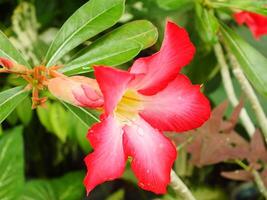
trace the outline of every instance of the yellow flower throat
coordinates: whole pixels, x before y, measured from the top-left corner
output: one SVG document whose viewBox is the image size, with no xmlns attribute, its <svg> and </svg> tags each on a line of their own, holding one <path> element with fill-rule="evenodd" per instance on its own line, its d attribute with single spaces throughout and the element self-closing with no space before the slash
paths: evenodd
<svg viewBox="0 0 267 200">
<path fill-rule="evenodd" d="M 117 105 L 115 109 L 115 115 L 117 119 L 118 119 L 120 123 L 125 124 L 131 123 L 133 121 L 138 118 L 138 112 L 143 108 L 142 104 L 143 104 L 142 96 L 139 94 L 134 90 L 128 89 L 130 90 L 127 90 Z"/>
</svg>

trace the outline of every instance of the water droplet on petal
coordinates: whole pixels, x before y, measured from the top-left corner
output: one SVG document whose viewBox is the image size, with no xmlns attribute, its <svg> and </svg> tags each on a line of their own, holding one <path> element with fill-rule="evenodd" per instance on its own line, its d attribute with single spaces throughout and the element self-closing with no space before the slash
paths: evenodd
<svg viewBox="0 0 267 200">
<path fill-rule="evenodd" d="M 150 171 L 148 168 L 146 171 L 149 175 Z"/>
<path fill-rule="evenodd" d="M 144 132 L 142 128 L 138 127 L 137 129 L 137 133 L 141 136 L 144 136 Z"/>
</svg>

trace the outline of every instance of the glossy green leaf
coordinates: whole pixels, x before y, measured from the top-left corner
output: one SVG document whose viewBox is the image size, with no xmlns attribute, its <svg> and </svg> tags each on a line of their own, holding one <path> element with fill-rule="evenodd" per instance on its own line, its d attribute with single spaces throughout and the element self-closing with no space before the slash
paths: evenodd
<svg viewBox="0 0 267 200">
<path fill-rule="evenodd" d="M 221 24 L 221 32 L 226 43 L 229 47 L 229 48 L 235 56 L 240 64 L 245 74 L 250 81 L 257 90 L 260 93 L 266 97 L 267 97 L 267 87 L 266 89 L 267 81 L 266 70 L 267 62 L 267 58 L 265 57 L 255 49 L 246 42 L 237 34 L 232 30 L 230 28 L 223 24 Z"/>
<path fill-rule="evenodd" d="M 13 129 L 9 132 L 6 132 L 0 139 L 0 172 L 1 170 L 0 177 L 0 200 L 13 200 L 18 199 L 18 194 L 21 190 L 23 186 L 24 182 L 24 164 L 23 149 L 22 128 L 18 127 Z"/>
<path fill-rule="evenodd" d="M 254 12 L 259 14 L 266 15 L 267 15 L 266 1 L 267 0 L 256 0 L 258 1 L 252 0 L 230 0 L 222 1 L 216 0 L 218 1 L 212 1 L 211 3 L 213 7 L 218 8 L 224 8 L 237 9 Z"/>
<path fill-rule="evenodd" d="M 23 87 L 17 87 L 1 92 L 0 95 L 0 123 L 2 123 L 6 118 L 16 107 L 16 106 L 28 96 L 28 92 L 23 89 Z"/>
<path fill-rule="evenodd" d="M 61 57 L 74 48 L 85 41 L 99 33 L 115 24 L 119 19 L 123 13 L 124 9 L 124 0 L 91 0 L 80 8 L 67 20 L 59 31 L 51 45 L 47 53 L 45 60 L 48 66 L 55 64 Z"/>
<path fill-rule="evenodd" d="M 54 179 L 50 180 L 34 180 L 27 182 L 25 186 L 22 194 L 21 197 L 22 200 L 75 200 L 82 199 L 85 193 L 83 183 L 84 172 L 71 172 L 59 178 Z"/>
<path fill-rule="evenodd" d="M 70 112 L 80 120 L 85 126 L 89 127 L 93 124 L 97 122 L 99 122 L 98 115 L 97 113 L 91 110 L 86 109 L 81 107 L 77 107 L 67 103 L 63 102 L 62 103 L 63 105 L 70 110 Z"/>
<path fill-rule="evenodd" d="M 0 57 L 4 57 L 9 59 L 17 63 L 27 66 L 29 69 L 30 67 L 30 66 L 27 62 L 23 57 L 21 54 L 12 44 L 2 31 L 0 31 L 0 45 L 1 43 L 0 52 Z"/>
<path fill-rule="evenodd" d="M 138 54 L 142 50 L 152 45 L 156 42 L 157 38 L 157 30 L 155 26 L 149 22 L 145 20 L 138 20 L 126 24 L 118 28 L 102 37 L 95 42 L 84 49 L 76 56 L 77 58 L 73 60 L 64 67 L 61 71 L 68 74 L 72 74 L 83 73 L 88 71 L 92 65 L 102 65 L 115 66 L 126 62 L 130 60 Z"/>
<path fill-rule="evenodd" d="M 188 6 L 189 4 L 195 2 L 192 0 L 157 0 L 157 3 L 160 8 L 167 10 L 175 10 L 181 8 L 185 6 Z"/>
</svg>

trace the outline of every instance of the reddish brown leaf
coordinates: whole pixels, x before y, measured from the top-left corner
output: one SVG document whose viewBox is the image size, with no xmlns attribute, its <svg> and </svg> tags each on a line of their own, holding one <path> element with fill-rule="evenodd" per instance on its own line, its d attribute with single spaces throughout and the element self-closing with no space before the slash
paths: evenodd
<svg viewBox="0 0 267 200">
<path fill-rule="evenodd" d="M 267 162 L 267 153 L 264 141 L 262 135 L 259 130 L 256 130 L 250 143 L 250 152 L 247 157 L 248 161 L 252 163 L 255 163 L 259 161 L 259 160 Z"/>
<path fill-rule="evenodd" d="M 242 181 L 248 181 L 253 180 L 253 176 L 250 172 L 243 170 L 234 170 L 236 171 L 225 172 L 221 172 L 221 176 L 222 176 L 229 179 L 233 180 Z"/>
</svg>

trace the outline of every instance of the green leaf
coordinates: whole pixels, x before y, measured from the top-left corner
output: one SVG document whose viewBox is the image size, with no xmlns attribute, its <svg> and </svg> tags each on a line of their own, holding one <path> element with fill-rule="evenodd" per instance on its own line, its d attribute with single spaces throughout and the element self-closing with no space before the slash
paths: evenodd
<svg viewBox="0 0 267 200">
<path fill-rule="evenodd" d="M 92 65 L 106 65 L 113 66 L 121 64 L 126 62 L 130 60 L 138 54 L 142 50 L 152 45 L 156 42 L 157 38 L 157 29 L 149 22 L 145 20 L 138 20 L 126 24 L 118 28 L 102 37 L 95 42 L 79 52 L 75 59 L 66 65 L 66 67 L 62 68 L 61 71 L 68 74 L 72 74 L 83 73 L 88 71 Z"/>
<path fill-rule="evenodd" d="M 28 92 L 24 90 L 22 86 L 21 87 L 17 87 L 4 91 L 0 93 L 0 123 L 2 123 L 6 118 L 16 107 L 16 106 L 28 96 Z"/>
<path fill-rule="evenodd" d="M 5 136 L 0 137 L 0 172 L 1 170 L 0 177 L 0 200 L 13 200 L 17 199 L 17 195 L 21 190 L 23 186 L 24 182 L 24 165 L 23 146 L 22 131 L 22 127 L 17 127 L 8 132 L 3 135 Z"/>
<path fill-rule="evenodd" d="M 30 181 L 25 184 L 23 192 L 21 196 L 21 200 L 58 200 L 56 197 L 56 196 L 50 183 L 44 180 L 32 180 L 34 181 Z"/>
<path fill-rule="evenodd" d="M 80 44 L 92 37 L 115 24 L 119 19 L 123 13 L 124 9 L 124 0 L 91 0 L 80 8 L 67 20 L 59 31 L 49 49 L 47 53 L 45 61 L 47 62 L 47 66 L 50 66 L 54 64 L 64 55 L 71 50 L 76 47 Z"/>
<path fill-rule="evenodd" d="M 98 114 L 91 110 L 86 109 L 81 107 L 77 107 L 67 103 L 63 102 L 62 103 L 63 105 L 70 110 L 70 112 L 80 120 L 85 126 L 89 127 L 93 124 L 97 122 L 99 122 L 98 115 Z"/>
<path fill-rule="evenodd" d="M 109 196 L 106 200 L 123 200 L 124 198 L 124 193 L 125 193 L 123 189 L 120 189 L 118 190 Z"/>
<path fill-rule="evenodd" d="M 203 41 L 208 44 L 213 44 L 217 42 L 217 33 L 219 29 L 219 24 L 217 20 L 213 14 L 211 10 L 208 10 L 204 8 L 198 3 L 197 2 L 195 7 L 196 13 L 196 24 L 198 32 L 198 33 Z"/>
<path fill-rule="evenodd" d="M 73 116 L 72 120 L 73 120 L 75 124 L 74 128 L 75 134 L 75 138 L 77 141 L 79 145 L 83 150 L 85 153 L 89 153 L 92 149 L 89 142 L 85 139 L 88 131 L 88 125 L 86 125 L 80 121 L 77 117 Z"/>
<path fill-rule="evenodd" d="M 25 98 L 18 106 L 16 109 L 18 116 L 21 121 L 24 125 L 28 125 L 30 122 L 32 118 L 32 112 L 31 103 L 31 99 L 29 98 Z"/>
<path fill-rule="evenodd" d="M 185 6 L 187 6 L 191 3 L 193 3 L 193 0 L 157 0 L 157 3 L 160 8 L 167 10 L 175 10 L 181 8 Z"/>
<path fill-rule="evenodd" d="M 219 8 L 223 8 L 238 9 L 242 10 L 249 11 L 263 15 L 267 15 L 267 8 L 265 7 L 266 3 L 266 0 L 261 0 L 263 1 L 257 0 L 258 1 L 250 0 L 236 0 L 220 1 L 216 0 L 218 1 L 211 2 L 212 6 L 212 7 Z"/>
<path fill-rule="evenodd" d="M 34 180 L 27 182 L 24 188 L 21 199 L 24 200 L 76 200 L 81 199 L 84 195 L 84 187 L 82 183 L 84 175 L 84 173 L 82 172 L 72 172 L 67 174 L 62 177 L 50 180 Z"/>
<path fill-rule="evenodd" d="M 266 97 L 267 97 L 267 87 L 266 89 L 267 82 L 266 69 L 267 63 L 267 59 L 260 53 L 246 42 L 237 34 L 235 32 L 225 25 L 221 23 L 221 32 L 226 43 L 229 47 L 229 48 L 235 56 L 240 64 L 245 74 L 250 81 L 257 90 L 260 93 Z"/>
<path fill-rule="evenodd" d="M 31 67 L 27 61 L 23 58 L 21 54 L 12 44 L 2 31 L 0 31 L 0 45 L 1 43 L 0 52 L 0 57 L 4 57 L 9 59 L 19 64 L 21 64 L 27 66 L 28 68 L 32 68 Z"/>
<path fill-rule="evenodd" d="M 84 172 L 73 172 L 69 173 L 60 178 L 52 180 L 50 183 L 54 190 L 57 197 L 57 200 L 75 200 L 82 199 L 85 193 L 84 186 L 83 187 Z"/>
<path fill-rule="evenodd" d="M 39 106 L 38 108 L 37 106 L 37 114 L 39 119 L 42 124 L 42 125 L 48 130 L 46 131 L 53 132 L 53 129 L 52 124 L 50 120 L 50 116 L 49 112 L 51 108 L 51 104 L 48 100 L 46 103 L 46 107 L 44 108 Z"/>
<path fill-rule="evenodd" d="M 63 142 L 65 142 L 68 134 L 68 130 L 70 126 L 70 125 L 68 122 L 69 116 L 67 112 L 61 104 L 57 102 L 56 102 L 52 104 L 51 104 L 49 112 L 50 116 L 50 120 L 52 125 L 53 131 L 59 139 Z"/>
</svg>

